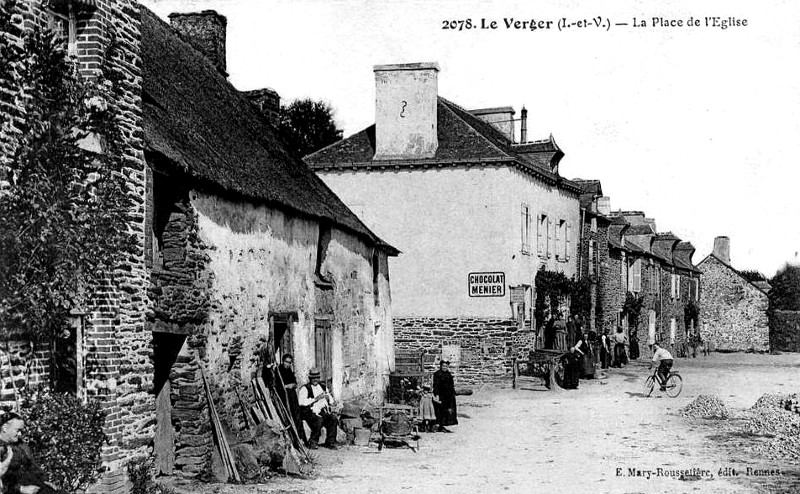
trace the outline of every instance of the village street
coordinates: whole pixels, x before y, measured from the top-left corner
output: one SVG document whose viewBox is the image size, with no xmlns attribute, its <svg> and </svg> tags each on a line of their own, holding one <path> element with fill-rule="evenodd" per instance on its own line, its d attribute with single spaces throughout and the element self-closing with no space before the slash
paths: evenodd
<svg viewBox="0 0 800 494">
<path fill-rule="evenodd" d="M 755 458 L 747 449 L 753 440 L 724 435 L 721 421 L 688 421 L 678 411 L 701 394 L 718 395 L 733 412 L 750 407 L 762 393 L 797 393 L 800 374 L 800 355 L 713 354 L 707 358 L 675 360 L 685 383 L 682 395 L 673 400 L 656 392 L 650 399 L 640 396 L 641 383 L 648 370 L 644 363 L 635 363 L 622 370 L 611 370 L 606 380 L 582 381 L 577 391 L 552 392 L 524 389 L 476 390 L 475 395 L 459 398 L 460 423 L 453 434 L 423 434 L 418 454 L 406 449 L 383 449 L 346 446 L 335 452 L 320 449 L 318 469 L 313 479 L 275 479 L 268 484 L 253 486 L 181 486 L 178 492 L 253 493 L 259 492 L 346 493 L 457 492 L 462 493 L 527 492 L 797 492 L 800 487 L 800 465 Z M 628 477 L 628 468 L 644 470 L 683 470 L 696 468 L 710 471 L 714 478 L 680 480 L 676 477 Z M 720 468 L 781 469 L 783 475 L 770 477 L 719 477 Z"/>
</svg>

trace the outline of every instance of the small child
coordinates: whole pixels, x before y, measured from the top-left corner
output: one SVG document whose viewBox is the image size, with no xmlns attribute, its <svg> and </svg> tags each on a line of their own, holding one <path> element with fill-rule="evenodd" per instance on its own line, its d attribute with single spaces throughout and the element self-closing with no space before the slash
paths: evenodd
<svg viewBox="0 0 800 494">
<path fill-rule="evenodd" d="M 436 420 L 433 402 L 433 395 L 431 391 L 431 387 L 428 385 L 423 385 L 420 396 L 419 409 L 419 417 L 422 421 L 422 432 L 433 432 Z"/>
</svg>

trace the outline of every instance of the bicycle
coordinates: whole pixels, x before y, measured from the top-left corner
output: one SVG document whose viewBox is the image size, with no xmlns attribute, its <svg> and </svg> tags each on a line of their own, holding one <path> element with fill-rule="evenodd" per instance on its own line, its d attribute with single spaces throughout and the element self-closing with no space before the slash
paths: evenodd
<svg viewBox="0 0 800 494">
<path fill-rule="evenodd" d="M 666 393 L 669 397 L 674 398 L 678 396 L 682 389 L 682 379 L 678 372 L 671 369 L 667 376 L 665 385 Z M 652 375 L 648 376 L 644 384 L 643 393 L 644 397 L 649 397 L 653 392 L 657 379 L 658 367 L 656 367 Z"/>
</svg>

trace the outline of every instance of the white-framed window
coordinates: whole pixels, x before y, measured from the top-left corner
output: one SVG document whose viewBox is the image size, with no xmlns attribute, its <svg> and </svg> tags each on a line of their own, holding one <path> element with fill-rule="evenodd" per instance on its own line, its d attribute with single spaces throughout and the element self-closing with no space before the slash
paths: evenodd
<svg viewBox="0 0 800 494">
<path fill-rule="evenodd" d="M 528 204 L 523 203 L 521 206 L 521 250 L 523 254 L 530 254 L 530 226 L 531 222 L 530 211 Z"/>
<path fill-rule="evenodd" d="M 641 274 L 642 260 L 640 259 L 635 259 L 631 264 L 631 268 L 629 273 L 630 279 L 629 289 L 634 293 L 638 293 L 641 292 L 641 286 L 642 278 Z"/>
</svg>

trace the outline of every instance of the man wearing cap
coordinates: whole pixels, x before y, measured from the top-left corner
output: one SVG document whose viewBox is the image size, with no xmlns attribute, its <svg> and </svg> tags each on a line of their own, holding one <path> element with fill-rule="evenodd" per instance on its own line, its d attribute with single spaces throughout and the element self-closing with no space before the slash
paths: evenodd
<svg viewBox="0 0 800 494">
<path fill-rule="evenodd" d="M 309 372 L 309 382 L 300 388 L 298 395 L 301 417 L 309 425 L 311 432 L 308 444 L 309 448 L 317 449 L 322 428 L 325 427 L 326 437 L 324 448 L 336 449 L 335 443 L 338 424 L 338 419 L 330 412 L 329 407 L 333 405 L 333 398 L 327 391 L 320 381 L 320 371 L 313 367 Z"/>
</svg>

